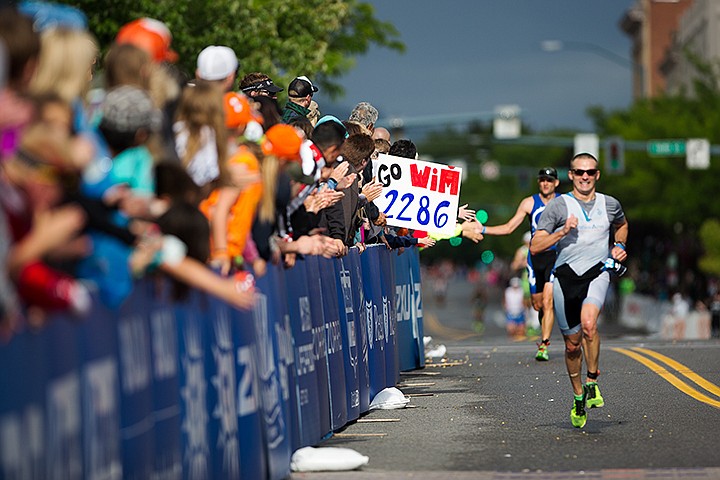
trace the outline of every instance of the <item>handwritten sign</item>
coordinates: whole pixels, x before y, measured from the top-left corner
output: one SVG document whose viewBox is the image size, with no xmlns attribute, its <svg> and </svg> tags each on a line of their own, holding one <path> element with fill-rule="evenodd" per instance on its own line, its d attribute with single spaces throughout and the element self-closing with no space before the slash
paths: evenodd
<svg viewBox="0 0 720 480">
<path fill-rule="evenodd" d="M 462 174 L 462 169 L 448 165 L 380 154 L 377 160 L 373 161 L 373 174 L 383 186 L 383 194 L 374 202 L 386 216 L 388 225 L 426 231 L 435 233 L 452 234 L 456 224 Z"/>
</svg>

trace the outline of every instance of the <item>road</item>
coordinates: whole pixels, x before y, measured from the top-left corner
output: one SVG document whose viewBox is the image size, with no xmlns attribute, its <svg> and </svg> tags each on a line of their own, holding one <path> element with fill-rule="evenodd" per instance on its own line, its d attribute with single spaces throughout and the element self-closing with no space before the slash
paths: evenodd
<svg viewBox="0 0 720 480">
<path fill-rule="evenodd" d="M 435 362 L 420 370 L 401 374 L 400 390 L 411 397 L 410 409 L 372 411 L 319 446 L 351 448 L 369 457 L 369 463 L 358 471 L 335 473 L 294 473 L 292 479 L 346 479 L 355 480 L 446 479 L 687 478 L 720 478 L 720 341 L 669 342 L 645 337 L 610 324 L 601 326 L 603 336 L 600 383 L 606 402 L 605 408 L 589 410 L 588 424 L 582 429 L 572 428 L 569 419 L 572 397 L 563 359 L 560 335 L 553 336 L 549 362 L 534 361 L 535 339 L 512 341 L 504 333 L 499 303 L 491 300 L 486 311 L 486 327 L 482 336 L 473 332 L 469 285 L 457 281 L 450 286 L 447 302 L 443 307 L 434 302 L 428 291 L 424 296 L 425 334 L 448 347 L 444 362 Z"/>
</svg>

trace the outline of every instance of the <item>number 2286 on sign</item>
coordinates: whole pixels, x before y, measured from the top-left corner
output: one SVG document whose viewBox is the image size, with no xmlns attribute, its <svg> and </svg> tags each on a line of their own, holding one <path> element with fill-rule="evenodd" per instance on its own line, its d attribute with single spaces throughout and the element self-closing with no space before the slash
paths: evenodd
<svg viewBox="0 0 720 480">
<path fill-rule="evenodd" d="M 373 202 L 386 216 L 388 225 L 426 231 L 433 233 L 452 234 L 456 225 L 462 175 L 462 169 L 443 164 L 381 154 L 373 163 L 373 175 L 383 186 L 382 196 Z"/>
</svg>

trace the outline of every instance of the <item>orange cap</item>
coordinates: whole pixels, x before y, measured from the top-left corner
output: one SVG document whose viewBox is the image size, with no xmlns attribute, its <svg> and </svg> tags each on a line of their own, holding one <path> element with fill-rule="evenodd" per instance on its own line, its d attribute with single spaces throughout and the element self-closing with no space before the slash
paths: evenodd
<svg viewBox="0 0 720 480">
<path fill-rule="evenodd" d="M 235 128 L 244 125 L 254 120 L 262 124 L 262 119 L 258 112 L 254 110 L 246 96 L 243 94 L 235 92 L 227 92 L 224 96 L 225 125 L 229 128 Z"/>
<path fill-rule="evenodd" d="M 262 150 L 265 155 L 273 155 L 279 158 L 287 160 L 300 160 L 300 147 L 302 143 L 302 139 L 297 132 L 294 127 L 286 124 L 276 124 L 265 133 L 265 139 L 262 144 Z"/>
<path fill-rule="evenodd" d="M 176 62 L 178 59 L 178 54 L 169 47 L 172 41 L 172 36 L 168 28 L 164 23 L 154 19 L 148 18 L 140 18 L 126 24 L 119 30 L 115 40 L 116 44 L 131 44 L 147 52 L 155 62 Z"/>
</svg>

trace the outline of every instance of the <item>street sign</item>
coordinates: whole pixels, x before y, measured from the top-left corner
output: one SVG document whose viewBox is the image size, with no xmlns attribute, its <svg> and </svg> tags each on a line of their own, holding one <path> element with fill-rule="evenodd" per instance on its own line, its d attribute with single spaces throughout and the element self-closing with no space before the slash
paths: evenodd
<svg viewBox="0 0 720 480">
<path fill-rule="evenodd" d="M 596 159 L 599 158 L 599 138 L 597 134 L 591 133 L 581 133 L 574 136 L 574 155 L 581 153 L 589 153 L 595 157 Z"/>
<path fill-rule="evenodd" d="M 687 139 L 686 156 L 686 165 L 688 169 L 708 169 L 710 165 L 710 144 L 708 139 Z"/>
<path fill-rule="evenodd" d="M 501 105 L 495 107 L 495 117 L 493 123 L 493 136 L 497 139 L 515 139 L 521 136 L 521 117 L 520 119 L 521 110 L 518 105 Z"/>
<path fill-rule="evenodd" d="M 686 152 L 686 141 L 681 139 L 671 139 L 667 140 L 652 140 L 648 141 L 646 146 L 647 152 L 650 156 L 662 157 L 671 156 L 683 156 Z"/>
</svg>

